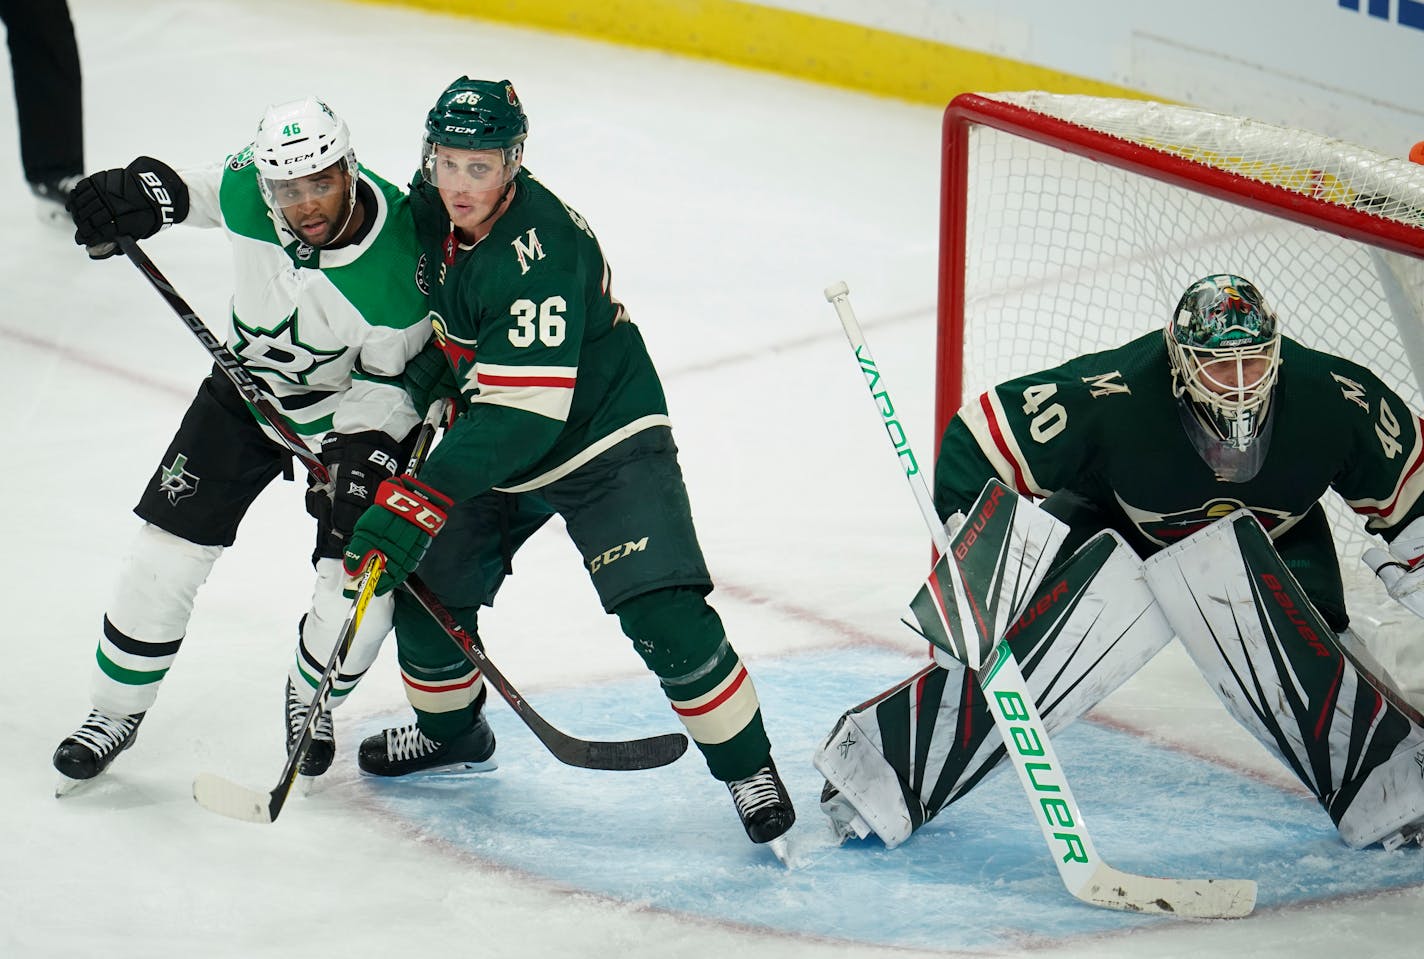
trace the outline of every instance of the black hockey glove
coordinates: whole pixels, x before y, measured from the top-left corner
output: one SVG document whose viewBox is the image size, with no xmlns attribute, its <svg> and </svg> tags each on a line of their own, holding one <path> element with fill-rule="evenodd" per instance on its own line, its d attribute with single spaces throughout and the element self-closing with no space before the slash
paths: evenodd
<svg viewBox="0 0 1424 959">
<path fill-rule="evenodd" d="M 91 259 L 103 259 L 121 252 L 116 241 L 122 235 L 138 240 L 151 237 L 163 227 L 184 220 L 189 212 L 189 193 L 187 187 L 175 171 L 162 162 L 149 157 L 139 157 L 126 167 L 103 170 L 83 178 L 74 187 L 65 205 L 76 226 L 75 243 L 87 247 Z"/>
<path fill-rule="evenodd" d="M 403 445 L 380 431 L 364 431 L 351 434 L 329 433 L 323 441 L 319 458 L 331 475 L 330 511 L 329 522 L 331 535 L 337 543 L 344 543 L 357 520 L 370 504 L 380 483 L 402 471 Z M 309 500 L 316 491 L 308 491 Z M 308 502 L 309 513 L 313 504 Z"/>
</svg>

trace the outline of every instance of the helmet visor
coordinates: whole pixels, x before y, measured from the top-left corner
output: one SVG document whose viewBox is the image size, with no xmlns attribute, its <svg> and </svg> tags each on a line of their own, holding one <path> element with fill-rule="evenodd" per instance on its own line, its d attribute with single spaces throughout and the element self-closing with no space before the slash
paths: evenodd
<svg viewBox="0 0 1424 959">
<path fill-rule="evenodd" d="M 291 207 L 322 200 L 345 191 L 348 185 L 343 164 L 335 164 L 325 169 L 302 177 L 281 180 L 263 177 L 261 185 L 264 194 L 270 196 L 273 203 L 280 208 Z"/>
<path fill-rule="evenodd" d="M 500 189 L 512 180 L 519 168 L 521 146 L 486 149 L 463 149 L 434 143 L 424 140 L 421 169 L 423 179 L 442 191 L 479 193 Z"/>
<path fill-rule="evenodd" d="M 353 214 L 357 179 L 349 156 L 315 173 L 288 179 L 277 179 L 260 175 L 259 184 L 263 196 L 271 210 L 284 221 L 288 229 L 311 246 L 320 247 L 334 242 L 345 228 Z"/>
</svg>

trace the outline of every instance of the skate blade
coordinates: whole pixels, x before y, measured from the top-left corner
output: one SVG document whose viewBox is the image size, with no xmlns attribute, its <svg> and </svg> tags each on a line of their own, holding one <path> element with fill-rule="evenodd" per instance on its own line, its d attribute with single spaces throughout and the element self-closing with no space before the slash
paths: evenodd
<svg viewBox="0 0 1424 959">
<path fill-rule="evenodd" d="M 844 841 L 844 837 L 828 822 L 824 828 L 815 828 L 811 823 L 794 825 L 789 831 L 765 844 L 772 852 L 781 864 L 789 870 L 799 869 L 811 866 L 837 851 Z"/>
<path fill-rule="evenodd" d="M 461 762 L 413 772 L 397 778 L 403 779 L 424 778 L 461 778 L 465 776 L 485 773 L 498 769 L 497 764 L 492 758 L 481 762 Z"/>
<path fill-rule="evenodd" d="M 771 840 L 766 844 L 768 849 L 773 853 L 783 866 L 790 868 L 791 866 L 790 854 L 789 833 Z"/>
<path fill-rule="evenodd" d="M 427 780 L 456 779 L 486 773 L 498 768 L 497 762 L 492 758 L 482 762 L 461 762 L 417 770 L 394 776 L 385 776 L 361 770 L 362 776 L 367 778 L 395 782 L 405 782 Z"/>
<path fill-rule="evenodd" d="M 93 777 L 89 779 L 74 779 L 61 775 L 55 787 L 54 794 L 55 798 L 63 798 L 86 790 L 98 777 Z"/>
</svg>

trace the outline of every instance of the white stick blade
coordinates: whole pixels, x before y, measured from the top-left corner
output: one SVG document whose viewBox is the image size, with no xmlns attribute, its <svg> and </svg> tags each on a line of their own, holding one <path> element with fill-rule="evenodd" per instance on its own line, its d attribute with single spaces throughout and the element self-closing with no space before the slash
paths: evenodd
<svg viewBox="0 0 1424 959">
<path fill-rule="evenodd" d="M 193 797 L 200 805 L 212 812 L 237 820 L 256 823 L 272 823 L 270 812 L 270 797 L 268 793 L 258 792 L 211 773 L 199 773 L 193 781 Z"/>
<path fill-rule="evenodd" d="M 1257 892 L 1256 883 L 1251 880 L 1223 879 L 1175 879 L 1132 875 L 1102 864 L 1083 888 L 1074 892 L 1079 899 L 1099 906 L 1126 911 L 1170 915 L 1182 918 L 1212 919 L 1245 917 L 1253 911 Z"/>
</svg>

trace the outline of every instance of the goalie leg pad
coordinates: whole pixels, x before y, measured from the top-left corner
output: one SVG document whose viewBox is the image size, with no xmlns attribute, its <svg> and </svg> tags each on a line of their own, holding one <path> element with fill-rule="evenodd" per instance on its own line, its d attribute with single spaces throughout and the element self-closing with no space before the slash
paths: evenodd
<svg viewBox="0 0 1424 959">
<path fill-rule="evenodd" d="M 872 830 L 890 849 L 902 843 L 927 819 L 923 807 L 905 787 L 904 782 L 885 757 L 880 728 L 874 712 L 858 712 L 853 710 L 844 714 L 813 757 L 813 765 L 825 776 L 827 785 L 822 794 L 821 808 L 842 838 L 854 834 L 863 839 Z M 896 689 L 901 690 L 936 667 L 929 667 Z M 913 816 L 910 810 L 911 804 L 916 807 Z"/>
<path fill-rule="evenodd" d="M 143 713 L 155 703 L 160 683 L 177 655 L 191 617 L 196 595 L 224 547 L 197 545 L 147 523 L 140 528 L 121 569 L 115 595 L 105 615 L 103 633 L 96 651 L 97 666 L 91 678 L 91 700 L 94 706 L 115 715 Z"/>
<path fill-rule="evenodd" d="M 1264 531 L 1249 511 L 1240 510 L 1147 560 L 1147 582 L 1187 651 L 1230 714 L 1275 755 L 1316 795 L 1349 846 L 1358 847 L 1382 840 L 1402 826 L 1424 816 L 1424 780 L 1420 764 L 1424 733 L 1341 649 L 1335 636 L 1279 557 Z"/>
<path fill-rule="evenodd" d="M 846 714 L 812 760 L 828 781 L 889 846 L 905 841 L 905 826 L 914 831 L 996 769 L 1005 757 L 1003 744 L 973 674 L 957 661 L 938 659 L 940 665 L 927 668 Z M 1132 676 L 1170 640 L 1172 633 L 1152 600 L 1135 553 L 1113 532 L 1105 532 L 1091 539 L 1062 566 L 1050 573 L 1007 630 L 1007 639 L 1022 667 L 1049 732 L 1065 728 Z"/>
</svg>

